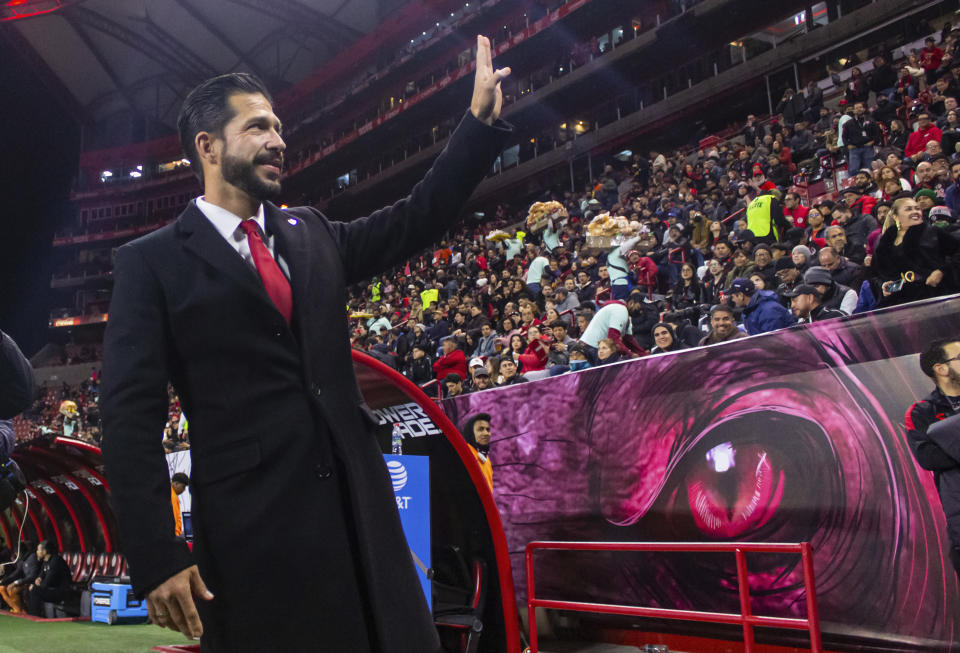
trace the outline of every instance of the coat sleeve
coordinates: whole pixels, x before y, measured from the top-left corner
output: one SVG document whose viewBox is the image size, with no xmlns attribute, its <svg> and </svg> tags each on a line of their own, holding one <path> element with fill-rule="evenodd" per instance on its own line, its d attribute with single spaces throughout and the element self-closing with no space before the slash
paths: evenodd
<svg viewBox="0 0 960 653">
<path fill-rule="evenodd" d="M 0 389 L 0 419 L 8 419 L 15 416 L 30 406 L 33 399 L 34 383 L 33 370 L 29 362 L 12 339 L 4 333 L 0 332 L 0 358 Z"/>
<path fill-rule="evenodd" d="M 934 418 L 934 413 L 933 405 L 925 401 L 912 405 L 906 413 L 904 421 L 907 432 L 908 442 L 920 467 L 932 471 L 942 471 L 956 467 L 960 462 L 946 451 L 929 437 L 928 430 Z"/>
<path fill-rule="evenodd" d="M 489 127 L 468 112 L 428 172 L 407 197 L 366 217 L 346 223 L 334 221 L 330 223 L 342 257 L 347 284 L 356 283 L 411 257 L 424 247 L 437 240 L 458 222 L 458 215 L 474 190 L 489 170 L 513 128 L 502 120 Z"/>
<path fill-rule="evenodd" d="M 104 342 L 104 357 L 101 393 L 101 411 L 103 431 L 102 454 L 111 488 L 111 500 L 118 522 L 123 551 L 128 560 L 135 594 L 142 596 L 173 575 L 194 563 L 186 543 L 174 536 L 174 520 L 170 498 L 170 481 L 162 443 L 162 435 L 168 409 L 169 345 L 162 288 L 139 250 L 131 244 L 118 249 L 114 273 L 115 284 Z"/>
</svg>

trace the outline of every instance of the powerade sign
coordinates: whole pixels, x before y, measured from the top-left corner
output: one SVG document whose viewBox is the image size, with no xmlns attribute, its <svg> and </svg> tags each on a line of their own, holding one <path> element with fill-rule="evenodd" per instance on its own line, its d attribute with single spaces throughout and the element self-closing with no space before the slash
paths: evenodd
<svg viewBox="0 0 960 653">
<path fill-rule="evenodd" d="M 429 458 L 425 456 L 383 454 L 390 477 L 403 530 L 407 540 L 428 605 L 432 610 L 431 587 L 427 574 L 431 564 L 430 498 L 429 489 Z"/>
<path fill-rule="evenodd" d="M 380 418 L 380 424 L 398 424 L 404 439 L 423 437 L 430 435 L 440 435 L 441 431 L 426 414 L 418 404 L 414 402 L 373 410 Z"/>
</svg>

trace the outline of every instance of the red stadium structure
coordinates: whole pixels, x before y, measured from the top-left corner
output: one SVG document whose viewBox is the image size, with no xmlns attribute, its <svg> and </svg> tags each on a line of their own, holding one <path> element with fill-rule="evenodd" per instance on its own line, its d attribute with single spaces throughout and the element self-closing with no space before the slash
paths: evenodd
<svg viewBox="0 0 960 653">
<path fill-rule="evenodd" d="M 432 463 L 431 482 L 432 517 L 435 547 L 468 552 L 464 561 L 470 566 L 471 600 L 467 606 L 482 619 L 484 641 L 496 639 L 495 649 L 509 653 L 520 653 L 520 630 L 513 578 L 500 516 L 491 491 L 473 454 L 455 426 L 423 391 L 400 374 L 367 355 L 353 351 L 354 363 L 361 391 L 369 406 L 374 410 L 413 402 L 442 431 L 442 437 L 431 438 L 426 450 L 417 452 L 415 444 L 407 452 L 429 455 Z M 82 555 L 68 556 L 76 581 L 82 582 L 118 566 L 116 522 L 109 504 L 109 487 L 101 472 L 100 449 L 79 440 L 59 437 L 49 443 L 18 448 L 13 456 L 31 481 L 29 521 L 23 530 L 24 537 L 35 541 L 50 537 L 56 539 L 64 551 L 77 544 Z M 461 619 L 437 615 L 438 630 L 456 640 L 466 629 Z M 11 511 L 13 524 L 0 515 L 0 529 L 10 542 L 24 518 L 20 506 Z M 156 649 L 168 651 L 199 651 L 199 646 L 175 646 Z M 463 523 L 464 518 L 471 526 L 459 533 L 447 523 Z M 389 451 L 389 431 L 381 444 Z M 107 554 L 93 557 L 93 552 Z"/>
</svg>

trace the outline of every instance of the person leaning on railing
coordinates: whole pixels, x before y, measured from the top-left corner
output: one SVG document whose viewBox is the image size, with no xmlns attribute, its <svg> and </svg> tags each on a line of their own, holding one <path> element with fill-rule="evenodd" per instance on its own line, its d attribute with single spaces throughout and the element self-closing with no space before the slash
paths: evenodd
<svg viewBox="0 0 960 653">
<path fill-rule="evenodd" d="M 924 222 L 922 212 L 915 200 L 911 198 L 902 198 L 895 201 L 884 223 L 882 235 L 878 241 L 871 265 L 881 280 L 884 297 L 880 302 L 880 306 L 887 306 L 931 297 L 951 294 L 958 291 L 956 268 L 960 242 L 950 234 Z"/>
</svg>

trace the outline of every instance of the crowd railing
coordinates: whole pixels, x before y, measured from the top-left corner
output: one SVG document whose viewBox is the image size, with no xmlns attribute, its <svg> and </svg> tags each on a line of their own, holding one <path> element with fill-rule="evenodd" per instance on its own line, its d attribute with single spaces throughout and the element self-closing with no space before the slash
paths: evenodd
<svg viewBox="0 0 960 653">
<path fill-rule="evenodd" d="M 809 631 L 811 653 L 822 653 L 822 647 L 816 596 L 813 561 L 813 550 L 810 542 L 792 543 L 765 543 L 751 542 L 729 543 L 653 542 L 588 542 L 536 541 L 528 544 L 525 551 L 530 652 L 538 653 L 538 635 L 535 609 L 540 608 L 610 615 L 618 615 L 723 624 L 740 624 L 743 631 L 745 653 L 753 653 L 755 649 L 754 627 L 774 627 Z M 534 552 L 538 550 L 636 552 L 735 553 L 737 588 L 740 605 L 740 614 L 677 609 L 645 607 L 544 599 L 536 597 L 534 574 Z M 746 553 L 800 554 L 807 613 L 807 618 L 777 617 L 754 615 L 751 610 L 749 581 Z"/>
</svg>

